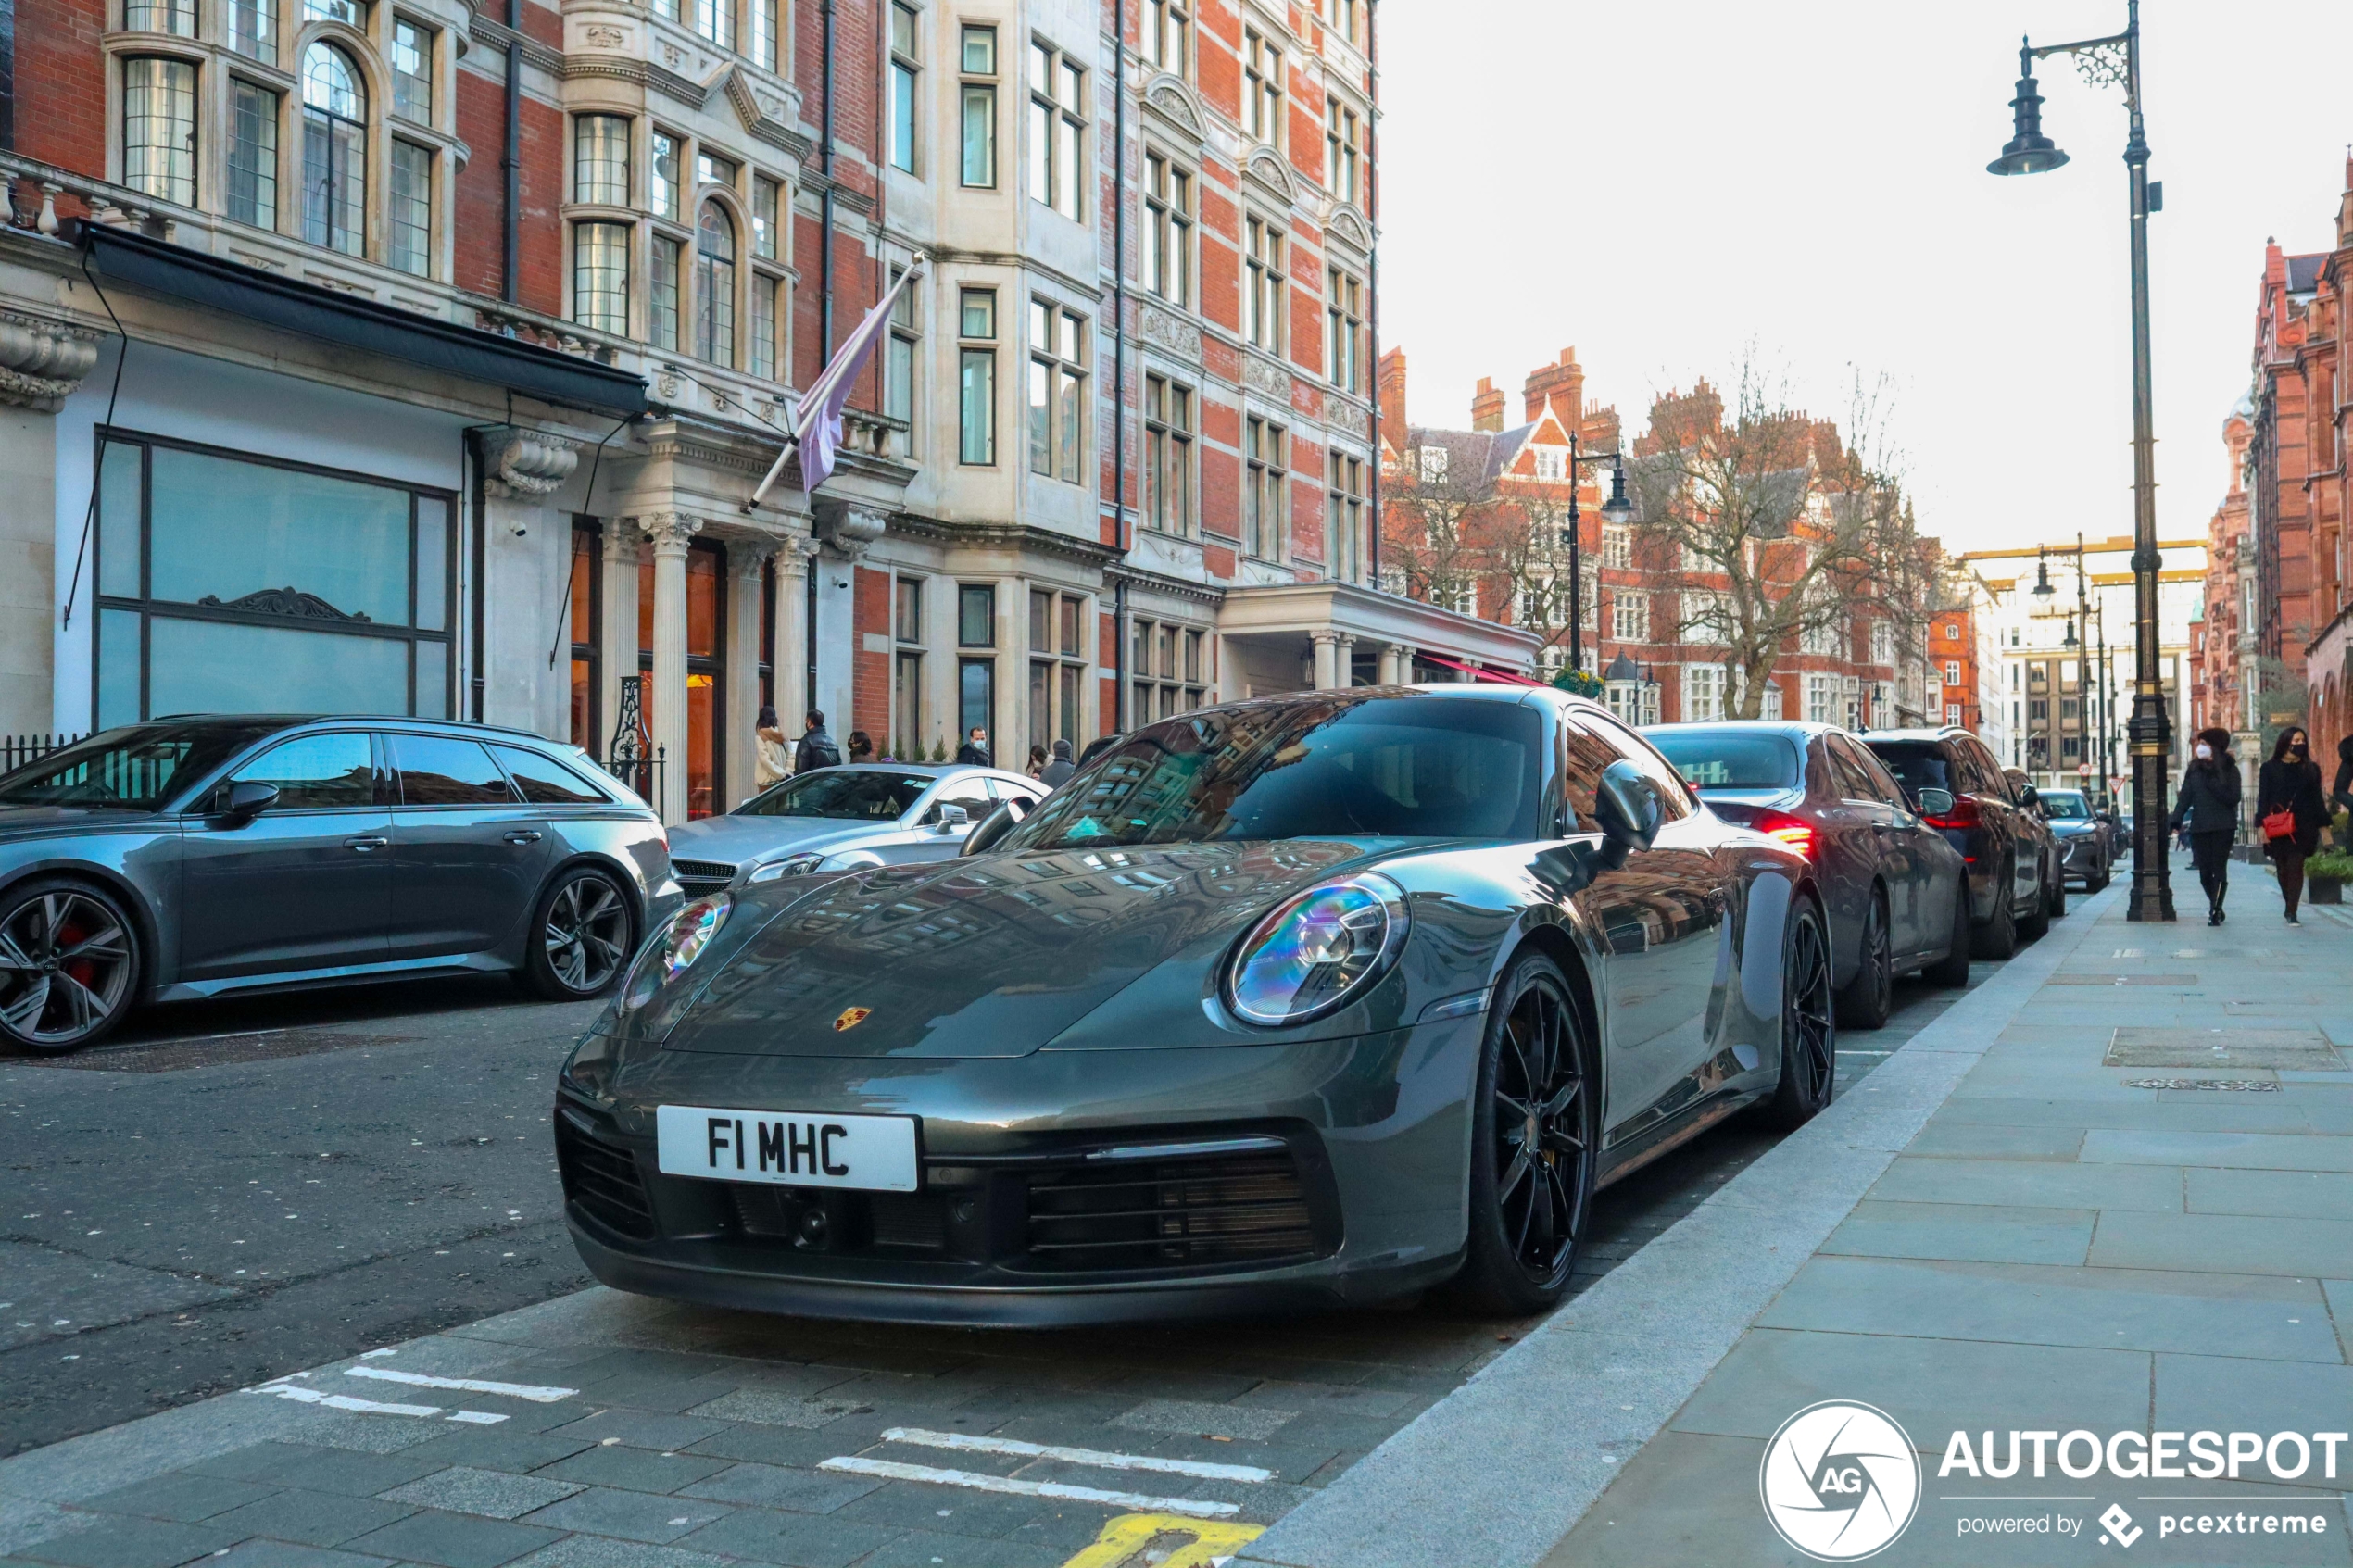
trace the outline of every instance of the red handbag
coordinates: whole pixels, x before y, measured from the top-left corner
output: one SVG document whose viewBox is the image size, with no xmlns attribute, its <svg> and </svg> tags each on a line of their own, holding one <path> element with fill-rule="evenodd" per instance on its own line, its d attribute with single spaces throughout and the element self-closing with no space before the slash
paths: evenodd
<svg viewBox="0 0 2353 1568">
<path fill-rule="evenodd" d="M 2292 837 L 2296 831 L 2296 822 L 2292 809 L 2284 808 L 2262 818 L 2260 823 L 2267 840 L 2272 840 Z"/>
</svg>

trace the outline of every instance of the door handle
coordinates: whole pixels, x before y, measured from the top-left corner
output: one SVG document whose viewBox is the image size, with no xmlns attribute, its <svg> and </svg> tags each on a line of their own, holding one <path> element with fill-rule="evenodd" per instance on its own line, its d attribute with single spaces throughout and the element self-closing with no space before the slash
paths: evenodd
<svg viewBox="0 0 2353 1568">
<path fill-rule="evenodd" d="M 537 842 L 541 839 L 542 835 L 539 832 L 531 830 L 517 830 L 508 832 L 503 835 L 508 843 L 517 845 L 526 845 Z"/>
<path fill-rule="evenodd" d="M 346 847 L 359 852 L 366 853 L 386 847 L 390 842 L 387 836 L 368 834 L 351 836 L 344 841 Z"/>
</svg>

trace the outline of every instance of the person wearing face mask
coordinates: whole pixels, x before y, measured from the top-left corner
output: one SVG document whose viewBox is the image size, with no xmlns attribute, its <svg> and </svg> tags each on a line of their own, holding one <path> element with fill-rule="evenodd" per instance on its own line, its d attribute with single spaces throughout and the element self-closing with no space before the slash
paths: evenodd
<svg viewBox="0 0 2353 1568">
<path fill-rule="evenodd" d="M 2256 817 L 2266 833 L 2267 850 L 2274 865 L 2284 899 L 2287 923 L 2298 925 L 2297 909 L 2303 889 L 2305 859 L 2317 848 L 2320 834 L 2329 818 L 2320 767 L 2310 759 L 2309 735 L 2302 727 L 2290 727 L 2280 735 L 2272 757 L 2259 771 Z M 2267 820 L 2286 821 L 2289 831 L 2274 836 Z"/>
<path fill-rule="evenodd" d="M 2196 738 L 2193 759 L 2185 770 L 2169 826 L 2186 836 L 2209 908 L 2209 926 L 2223 923 L 2230 849 L 2237 832 L 2242 794 L 2238 770 L 2228 750 L 2229 734 L 2218 727 L 2200 732 Z"/>
</svg>

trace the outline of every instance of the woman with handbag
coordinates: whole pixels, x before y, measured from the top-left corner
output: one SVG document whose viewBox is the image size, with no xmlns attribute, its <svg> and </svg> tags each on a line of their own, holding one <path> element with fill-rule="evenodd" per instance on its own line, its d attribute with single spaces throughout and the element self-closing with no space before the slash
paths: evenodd
<svg viewBox="0 0 2353 1568">
<path fill-rule="evenodd" d="M 2193 759 L 2185 769 L 2170 825 L 2180 833 L 2189 847 L 2209 905 L 2209 926 L 2223 923 L 2230 849 L 2237 833 L 2242 795 L 2238 769 L 2229 751 L 2229 732 L 2212 727 L 2196 734 Z"/>
<path fill-rule="evenodd" d="M 2320 766 L 2310 759 L 2309 735 L 2303 728 L 2292 726 L 2280 735 L 2271 759 L 2264 763 L 2259 772 L 2257 816 L 2279 880 L 2288 924 L 2298 924 L 2297 909 L 2303 889 L 2305 859 L 2316 849 L 2322 829 L 2329 821 Z"/>
</svg>

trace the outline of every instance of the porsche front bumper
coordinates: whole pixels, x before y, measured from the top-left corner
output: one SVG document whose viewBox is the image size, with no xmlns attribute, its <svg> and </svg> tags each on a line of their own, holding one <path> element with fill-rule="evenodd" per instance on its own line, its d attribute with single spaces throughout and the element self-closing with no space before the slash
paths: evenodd
<svg viewBox="0 0 2353 1568">
<path fill-rule="evenodd" d="M 731 1308 L 814 1316 L 990 1325 L 1042 1325 L 1335 1307 L 1409 1292 L 1449 1275 L 1465 1242 L 1469 1090 L 1483 1020 L 1476 1014 L 1350 1040 L 1195 1049 L 1038 1052 L 1026 1057 L 921 1061 L 651 1051 L 596 1097 L 566 1085 L 555 1110 L 569 1227 L 591 1273 L 616 1288 Z M 862 1193 L 669 1176 L 657 1170 L 653 1111 L 661 1103 L 917 1117 L 921 1183 L 913 1194 Z"/>
</svg>

